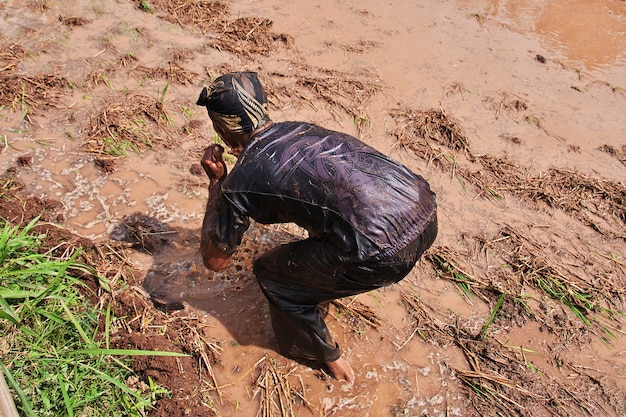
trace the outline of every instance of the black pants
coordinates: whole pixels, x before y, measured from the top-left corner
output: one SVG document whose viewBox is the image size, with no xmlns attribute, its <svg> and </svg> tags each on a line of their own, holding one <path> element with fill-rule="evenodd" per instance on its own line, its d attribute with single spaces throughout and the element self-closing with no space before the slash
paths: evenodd
<svg viewBox="0 0 626 417">
<path fill-rule="evenodd" d="M 371 260 L 355 263 L 346 263 L 338 259 L 336 247 L 325 241 L 311 238 L 277 247 L 264 253 L 254 262 L 254 273 L 261 288 L 268 300 L 273 328 L 282 354 L 291 358 L 327 362 L 336 361 L 340 356 L 340 348 L 333 340 L 324 321 L 320 304 L 336 299 L 369 291 L 398 282 L 408 274 L 426 249 L 432 245 L 437 234 L 437 219 L 435 218 L 422 234 L 394 256 L 381 260 Z"/>
</svg>

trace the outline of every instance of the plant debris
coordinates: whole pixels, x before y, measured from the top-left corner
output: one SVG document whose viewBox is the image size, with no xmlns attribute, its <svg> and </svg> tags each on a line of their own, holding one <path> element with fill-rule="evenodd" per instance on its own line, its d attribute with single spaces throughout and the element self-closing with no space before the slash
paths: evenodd
<svg viewBox="0 0 626 417">
<path fill-rule="evenodd" d="M 292 41 L 289 36 L 282 34 L 276 34 L 271 32 L 272 20 L 264 18 L 248 17 L 243 17 L 230 21 L 225 21 L 219 30 L 216 38 L 210 45 L 221 51 L 229 52 L 239 56 L 249 58 L 255 55 L 269 56 L 279 43 L 286 46 L 290 46 Z"/>
<path fill-rule="evenodd" d="M 347 73 L 310 66 L 304 66 L 294 62 L 290 73 L 272 72 L 269 77 L 262 80 L 263 84 L 268 92 L 268 100 L 277 107 L 284 101 L 309 105 L 315 109 L 314 102 L 320 101 L 327 104 L 334 118 L 339 119 L 338 110 L 345 112 L 354 122 L 359 131 L 363 131 L 369 125 L 369 118 L 363 108 L 382 90 L 382 86 L 377 77 L 369 71 L 363 71 L 356 73 Z"/>
<path fill-rule="evenodd" d="M 83 141 L 83 148 L 87 151 L 95 154 L 120 156 L 124 155 L 129 151 L 139 152 L 148 148 L 171 147 L 172 143 L 169 139 L 167 126 L 169 118 L 162 101 L 142 95 L 128 93 L 121 95 L 115 96 L 106 101 L 97 112 L 89 118 L 85 126 L 86 137 Z"/>
<path fill-rule="evenodd" d="M 135 0 L 136 7 L 141 10 L 150 13 L 155 13 L 159 12 L 159 16 L 165 20 L 183 26 L 190 26 L 198 29 L 203 33 L 220 26 L 229 13 L 229 3 L 218 0 L 200 0 L 196 1 L 180 0 L 153 0 L 149 1 L 141 0 Z"/>
<path fill-rule="evenodd" d="M 198 74 L 192 72 L 182 67 L 175 62 L 170 62 L 168 67 L 150 68 L 142 66 L 135 66 L 132 70 L 132 72 L 136 72 L 142 74 L 146 77 L 152 79 L 158 79 L 163 78 L 175 84 L 184 85 L 193 84 L 198 77 Z"/>
<path fill-rule="evenodd" d="M 115 227 L 111 234 L 112 239 L 125 242 L 130 243 L 132 247 L 139 249 L 149 254 L 153 254 L 159 251 L 163 245 L 167 244 L 172 234 L 176 232 L 169 229 L 168 226 L 154 218 L 136 212 L 135 214 L 125 217 L 120 224 Z"/>
<path fill-rule="evenodd" d="M 528 168 L 520 167 L 508 159 L 485 155 L 475 156 L 471 150 L 469 142 L 456 122 L 452 121 L 443 111 L 435 110 L 426 112 L 404 109 L 392 113 L 399 126 L 392 132 L 400 146 L 411 149 L 417 155 L 445 172 L 452 171 L 454 177 L 469 183 L 477 189 L 480 195 L 490 198 L 500 199 L 504 193 L 514 195 L 532 205 L 542 202 L 553 208 L 561 210 L 575 218 L 598 232 L 611 238 L 626 239 L 626 185 L 582 174 L 572 170 L 560 168 L 552 168 L 545 172 L 534 173 Z M 474 171 L 471 167 L 472 162 L 480 163 L 480 169 Z M 459 153 L 467 157 L 468 163 L 463 165 Z"/>
<path fill-rule="evenodd" d="M 20 44 L 13 44 L 7 45 L 0 47 L 0 73 L 9 72 L 13 71 L 17 65 L 21 62 L 22 58 L 27 54 L 25 50 Z"/>
<path fill-rule="evenodd" d="M 82 26 L 91 23 L 91 19 L 89 19 L 81 17 L 69 17 L 59 16 L 59 20 L 63 25 L 71 27 L 80 26 Z"/>
<path fill-rule="evenodd" d="M 108 158 L 98 157 L 94 159 L 94 164 L 104 173 L 110 173 L 114 172 L 117 168 L 117 164 L 115 159 L 113 158 Z"/>
<path fill-rule="evenodd" d="M 616 148 L 610 145 L 603 145 L 597 149 L 608 154 L 619 160 L 622 164 L 626 165 L 626 145 L 622 145 L 621 148 Z"/>
<path fill-rule="evenodd" d="M 10 107 L 13 111 L 43 108 L 48 107 L 57 107 L 61 98 L 70 92 L 74 85 L 64 77 L 57 74 L 35 74 L 30 76 L 14 74 L 10 72 L 5 71 L 0 73 L 0 106 L 5 106 Z"/>
<path fill-rule="evenodd" d="M 580 413 L 591 415 L 600 410 L 594 398 L 584 394 L 589 392 L 587 385 L 594 383 L 592 378 L 581 378 L 576 381 L 561 381 L 546 374 L 527 358 L 523 347 L 506 346 L 494 338 L 481 339 L 478 335 L 473 335 L 458 322 L 450 323 L 412 293 L 404 291 L 401 298 L 413 318 L 414 332 L 426 340 L 445 346 L 454 345 L 465 355 L 469 369 L 453 367 L 454 374 L 464 385 L 473 408 L 482 416 L 501 416 L 501 415 L 530 417 L 535 415 L 535 407 L 548 409 L 556 415 L 576 415 Z M 624 404 L 615 404 L 614 411 L 618 412 L 624 409 Z"/>
<path fill-rule="evenodd" d="M 455 151 L 465 153 L 470 160 L 474 159 L 469 146 L 469 141 L 458 122 L 451 118 L 441 109 L 436 109 L 425 111 L 413 110 L 404 108 L 392 111 L 391 113 L 399 127 L 393 133 L 400 145 L 411 149 L 423 159 L 436 161 L 438 166 L 443 167 L 449 166 L 451 162 L 445 162 L 440 159 L 439 152 L 429 145 L 431 141 Z"/>
<path fill-rule="evenodd" d="M 362 331 L 363 324 L 367 325 L 373 328 L 377 328 L 381 325 L 381 320 L 378 314 L 368 306 L 356 300 L 356 296 L 349 300 L 345 299 L 341 299 L 333 300 L 332 303 L 337 309 L 340 316 L 345 317 L 350 324 L 350 328 L 357 332 Z"/>
<path fill-rule="evenodd" d="M 260 400 L 259 410 L 257 414 L 258 417 L 290 417 L 295 415 L 292 404 L 296 401 L 303 402 L 307 405 L 309 405 L 302 392 L 295 389 L 290 385 L 288 378 L 294 369 L 290 370 L 285 374 L 276 360 L 270 358 L 264 357 L 259 360 L 255 366 L 259 371 L 259 375 L 254 383 L 253 392 L 253 397 L 259 396 Z"/>
</svg>

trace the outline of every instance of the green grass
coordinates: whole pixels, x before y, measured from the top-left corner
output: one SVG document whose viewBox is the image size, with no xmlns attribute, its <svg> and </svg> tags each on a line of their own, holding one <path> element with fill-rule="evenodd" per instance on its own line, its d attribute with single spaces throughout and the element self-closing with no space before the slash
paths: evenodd
<svg viewBox="0 0 626 417">
<path fill-rule="evenodd" d="M 479 335 L 481 340 L 487 340 L 487 332 L 489 328 L 493 323 L 498 313 L 501 308 L 505 298 L 506 294 L 502 293 L 499 297 L 497 302 L 490 315 L 488 319 L 482 327 Z"/>
<path fill-rule="evenodd" d="M 471 299 L 474 295 L 472 288 L 473 280 L 460 271 L 452 262 L 442 256 L 441 256 L 435 254 L 431 256 L 433 263 L 438 273 L 448 277 L 456 283 L 462 291 L 464 295 Z"/>
<path fill-rule="evenodd" d="M 537 286 L 551 298 L 562 302 L 584 323 L 590 327 L 591 323 L 587 316 L 596 309 L 592 294 L 587 294 L 577 291 L 573 286 L 565 284 L 555 277 L 548 275 L 536 277 Z"/>
<path fill-rule="evenodd" d="M 145 0 L 141 0 L 140 5 L 142 10 L 149 13 L 152 13 L 153 11 L 152 7 L 149 2 Z"/>
<path fill-rule="evenodd" d="M 47 253 L 39 253 L 44 236 L 32 234 L 36 219 L 22 229 L 0 220 L 0 333 L 0 367 L 9 386 L 15 394 L 15 403 L 23 416 L 144 416 L 148 410 L 165 391 L 149 380 L 138 388 L 127 386 L 126 381 L 135 376 L 129 366 L 129 355 L 176 355 L 172 353 L 110 349 L 108 345 L 111 324 L 115 319 L 108 308 L 103 312 L 90 305 L 80 293 L 90 290 L 75 276 L 79 273 L 91 273 L 90 268 L 77 262 L 78 249 L 64 259 L 58 259 Z M 104 318 L 104 331 L 99 330 L 98 324 Z"/>
<path fill-rule="evenodd" d="M 120 140 L 113 137 L 104 137 L 103 140 L 105 145 L 106 153 L 113 156 L 127 156 L 129 151 L 139 153 L 140 151 L 137 145 L 131 141 L 124 140 Z"/>
</svg>

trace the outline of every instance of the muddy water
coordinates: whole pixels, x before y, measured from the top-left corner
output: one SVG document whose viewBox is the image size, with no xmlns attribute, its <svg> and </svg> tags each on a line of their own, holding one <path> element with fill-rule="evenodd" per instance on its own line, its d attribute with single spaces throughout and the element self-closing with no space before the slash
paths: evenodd
<svg viewBox="0 0 626 417">
<path fill-rule="evenodd" d="M 4 12 L 4 19 L 8 24 L 2 34 L 14 38 L 27 49 L 44 51 L 19 65 L 22 72 L 57 72 L 78 85 L 77 92 L 62 104 L 32 111 L 3 112 L 2 134 L 8 146 L 0 156 L 0 163 L 3 170 L 15 165 L 16 156 L 33 156 L 33 166 L 19 170 L 21 178 L 35 194 L 62 201 L 67 225 L 82 235 L 95 239 L 106 238 L 111 230 L 124 216 L 137 212 L 154 216 L 166 222 L 187 221 L 197 222 L 204 205 L 198 188 L 184 186 L 190 181 L 201 182 L 188 171 L 192 162 L 200 158 L 193 153 L 206 145 L 197 141 L 177 141 L 175 149 L 137 154 L 130 152 L 127 158 L 118 158 L 115 172 L 107 175 L 95 168 L 92 155 L 80 151 L 81 140 L 86 136 L 88 119 L 105 100 L 117 93 L 125 91 L 150 97 L 159 97 L 167 86 L 170 93 L 166 94 L 173 126 L 182 126 L 188 121 L 197 96 L 197 87 L 187 89 L 130 77 L 113 72 L 102 78 L 93 89 L 81 88 L 89 72 L 96 68 L 107 68 L 120 54 L 137 57 L 137 64 L 153 67 L 166 65 L 168 48 L 200 48 L 201 40 L 178 27 L 170 25 L 155 17 L 146 22 L 146 13 L 137 10 L 131 3 L 111 1 L 100 2 L 76 1 L 62 4 L 46 13 L 35 5 L 25 4 L 20 7 L 18 1 Z M 49 23 L 58 20 L 59 15 L 89 18 L 89 23 L 75 29 L 65 28 L 61 33 L 49 32 Z M 191 65 L 190 71 L 201 74 L 204 62 Z"/>
<path fill-rule="evenodd" d="M 626 176 L 622 163 L 596 149 L 605 143 L 617 147 L 625 145 L 624 94 L 626 87 L 626 2 L 603 0 L 446 1 L 332 0 L 298 2 L 282 0 L 239 0 L 232 2 L 232 15 L 272 17 L 275 31 L 291 35 L 302 58 L 310 65 L 351 73 L 365 70 L 375 73 L 385 91 L 365 108 L 372 125 L 360 137 L 424 174 L 437 191 L 442 222 L 438 244 L 458 246 L 461 234 L 492 231 L 505 221 L 550 225 L 564 235 L 567 230 L 586 237 L 590 233 L 564 215 L 528 212 L 515 201 L 506 199 L 495 209 L 490 204 L 466 195 L 458 184 L 407 153 L 394 149 L 386 132 L 390 123 L 388 109 L 401 106 L 423 109 L 443 107 L 465 127 L 475 153 L 512 156 L 519 164 L 539 169 L 562 166 L 621 182 Z M 265 354 L 277 357 L 266 305 L 250 272 L 250 262 L 257 252 L 289 238 L 282 230 L 253 228 L 244 241 L 245 256 L 224 274 L 204 272 L 198 253 L 198 232 L 206 197 L 205 187 L 184 185 L 205 180 L 188 171 L 212 136 L 206 114 L 193 106 L 201 85 L 209 81 L 204 67 L 241 64 L 237 59 L 201 47 L 204 40 L 120 1 L 84 1 L 59 6 L 63 9 L 43 14 L 16 1 L 5 6 L 3 36 L 43 33 L 59 14 L 89 16 L 93 23 L 44 38 L 24 37 L 51 52 L 24 61 L 23 71 L 57 67 L 74 80 L 84 78 L 91 65 L 113 58 L 112 44 L 118 53 L 133 53 L 144 66 L 164 65 L 168 48 L 190 48 L 201 52 L 185 66 L 200 75 L 196 86 L 170 86 L 166 98 L 174 124 L 179 127 L 191 119 L 204 121 L 205 138 L 181 142 L 175 149 L 133 154 L 118 161 L 117 171 L 104 175 L 94 167 L 93 157 L 78 150 L 84 122 L 103 96 L 126 89 L 155 97 L 165 83 L 142 81 L 114 74 L 94 91 L 75 95 L 69 104 L 25 117 L 2 109 L 2 135 L 9 146 L 0 153 L 0 169 L 15 166 L 17 156 L 33 155 L 33 166 L 18 169 L 30 192 L 62 201 L 67 227 L 93 239 L 104 239 L 123 216 L 138 212 L 153 216 L 180 231 L 169 250 L 154 256 L 136 254 L 136 267 L 145 274 L 147 288 L 168 298 L 187 302 L 190 313 L 204 315 L 224 349 L 218 378 L 227 399 L 223 415 L 255 416 L 257 404 L 249 390 L 254 364 Z M 341 316 L 331 314 L 328 323 L 356 372 L 358 381 L 355 387 L 323 378 L 305 366 L 285 361 L 299 370 L 292 383 L 303 388 L 317 410 L 300 410 L 296 415 L 389 416 L 389 406 L 401 403 L 427 415 L 464 415 L 464 397 L 449 367 L 467 368 L 461 353 L 452 348 L 428 344 L 412 334 L 397 290 L 416 289 L 426 304 L 437 307 L 443 318 L 455 313 L 479 330 L 490 308 L 479 300 L 466 299 L 453 284 L 437 278 L 429 268 L 419 265 L 405 281 L 390 289 L 357 297 L 381 315 L 383 327 L 352 332 Z M 334 117 L 320 109 L 274 108 L 274 120 L 303 119 L 357 134 L 351 119 Z M 612 373 L 625 388 L 625 353 L 599 345 L 580 362 Z M 504 342 L 538 352 L 536 360 L 548 368 L 547 347 L 554 342 L 531 325 Z M 242 66 L 246 69 L 288 74 L 294 62 L 280 53 Z M 515 97 L 529 104 L 526 112 L 505 111 L 500 104 Z M 501 139 L 503 135 L 523 138 L 524 148 Z M 538 123 L 526 123 L 531 115 Z"/>
<path fill-rule="evenodd" d="M 553 1 L 532 0 L 528 1 L 491 1 L 482 9 L 487 16 L 502 17 L 511 24 L 512 28 L 537 34 L 541 43 L 551 52 L 561 55 L 567 64 L 586 71 L 611 71 L 614 66 L 624 67 L 626 58 L 626 36 L 624 32 L 625 6 L 623 1 Z M 464 2 L 466 7 L 477 2 Z"/>
<path fill-rule="evenodd" d="M 453 107 L 466 129 L 480 139 L 473 144 L 479 151 L 505 153 L 511 149 L 488 138 L 506 133 L 513 135 L 528 131 L 520 122 L 504 131 L 499 122 L 493 123 L 493 109 L 469 103 L 468 97 L 482 89 L 488 90 L 480 100 L 499 100 L 502 94 L 517 94 L 537 107 L 562 108 L 541 116 L 546 130 L 584 150 L 576 155 L 557 143 L 546 144 L 538 133 L 527 139 L 535 152 L 524 160 L 542 167 L 564 162 L 584 172 L 590 171 L 588 149 L 608 143 L 619 147 L 626 133 L 622 120 L 624 112 L 614 91 L 624 91 L 626 79 L 626 3 L 619 1 L 504 1 L 467 1 L 421 4 L 408 1 L 312 2 L 304 4 L 270 0 L 233 2 L 234 14 L 272 16 L 276 30 L 293 35 L 296 46 L 313 65 L 348 71 L 365 68 L 378 72 L 386 93 L 369 106 L 372 130 L 364 134 L 365 139 L 384 150 L 390 146 L 384 132 L 387 121 L 386 110 L 400 103 L 421 108 L 443 104 Z M 22 176 L 35 192 L 63 199 L 69 226 L 89 237 L 102 238 L 121 217 L 135 210 L 157 215 L 167 221 L 199 219 L 203 208 L 202 191 L 186 189 L 180 182 L 189 177 L 188 166 L 203 143 L 183 143 L 181 149 L 123 159 L 117 172 L 103 178 L 93 167 L 90 157 L 76 152 L 80 134 L 80 127 L 67 121 L 34 115 L 21 122 L 19 113 L 6 116 L 2 133 L 11 146 L 0 155 L 3 170 L 10 166 L 18 155 L 33 154 L 40 170 L 23 170 Z M 96 15 L 92 23 L 77 31 L 72 42 L 50 38 L 49 43 L 61 44 L 52 60 L 47 55 L 24 63 L 25 69 L 58 65 L 72 77 L 83 77 L 81 60 L 96 60 L 106 53 L 104 45 L 114 42 L 118 50 L 136 53 L 144 65 L 163 64 L 162 47 L 198 48 L 202 41 L 157 19 L 146 20 L 146 15 L 128 4 L 76 2 L 62 10 L 67 15 Z M 21 30 L 43 31 L 51 16 L 20 9 L 15 2 L 16 13 L 8 13 L 6 36 L 14 36 Z M 293 109 L 277 110 L 274 119 L 312 119 L 338 129 L 355 131 L 350 121 Z M 207 140 L 211 138 L 205 115 L 193 106 L 198 87 L 171 87 L 169 94 L 177 105 L 191 109 L 195 117 L 206 122 Z M 607 158 L 591 170 L 611 179 L 622 180 L 621 165 Z M 85 118 L 91 105 L 91 97 L 78 96 L 70 106 L 71 118 Z M 135 86 L 135 80 L 121 80 L 122 85 L 155 96 L 163 85 Z M 577 77 L 581 86 L 596 89 L 591 98 L 571 95 Z M 265 61 L 266 70 L 278 69 L 288 71 L 288 64 L 279 57 Z M 571 79 L 559 80 L 553 69 L 561 64 L 573 69 Z M 461 84 L 466 92 L 462 96 L 444 94 L 453 82 Z M 215 58 L 209 55 L 189 65 L 198 72 Z M 537 54 L 546 55 L 549 65 L 539 65 L 532 59 Z M 563 86 L 545 95 L 545 89 L 564 82 Z M 172 114 L 176 121 L 185 118 L 180 114 Z M 150 31 L 135 30 L 149 24 Z M 597 86 L 607 83 L 605 90 Z"/>
<path fill-rule="evenodd" d="M 325 414 L 348 416 L 364 414 L 370 416 L 389 415 L 390 408 L 402 398 L 414 406 L 435 414 L 463 415 L 460 408 L 464 397 L 456 385 L 450 367 L 467 368 L 465 360 L 455 352 L 422 343 L 414 333 L 408 330 L 412 328 L 396 290 L 418 289 L 426 303 L 434 303 L 475 323 L 475 331 L 479 331 L 478 315 L 488 314 L 487 307 L 473 300 L 467 300 L 447 282 L 431 279 L 424 281 L 424 270 L 419 267 L 395 288 L 360 295 L 354 300 L 370 307 L 379 315 L 384 325 L 377 329 L 366 326 L 351 327 L 344 316 L 332 306 L 326 320 L 345 356 L 353 365 L 359 383 L 353 386 L 339 382 L 305 365 L 279 359 L 285 373 L 293 370 L 296 377 L 290 378 L 290 384 L 303 392 L 312 404 L 311 408 L 297 407 L 296 415 L 301 416 Z M 283 242 L 293 237 L 275 229 L 253 226 L 244 239 L 243 248 L 247 252 L 245 258 L 235 261 L 235 267 L 214 275 L 197 267 L 202 263 L 196 249 L 197 239 L 187 231 L 181 230 L 175 246 L 152 257 L 137 257 L 138 266 L 143 258 L 146 274 L 145 286 L 152 293 L 172 301 L 183 301 L 197 313 L 203 315 L 213 335 L 222 341 L 223 352 L 215 369 L 227 403 L 235 403 L 241 415 L 256 415 L 256 404 L 250 391 L 250 384 L 255 373 L 254 366 L 264 356 L 277 357 L 267 305 L 249 269 L 250 261 L 256 254 L 277 242 Z"/>
</svg>

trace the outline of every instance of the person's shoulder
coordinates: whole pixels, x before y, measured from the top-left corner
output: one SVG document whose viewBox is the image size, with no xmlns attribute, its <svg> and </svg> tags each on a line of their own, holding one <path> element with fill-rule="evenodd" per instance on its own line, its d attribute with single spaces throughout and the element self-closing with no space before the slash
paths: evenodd
<svg viewBox="0 0 626 417">
<path fill-rule="evenodd" d="M 306 130 L 310 129 L 316 126 L 311 123 L 300 121 L 284 121 L 282 122 L 273 123 L 275 127 L 280 130 Z"/>
<path fill-rule="evenodd" d="M 326 147 L 335 147 L 340 143 L 349 144 L 351 149 L 359 149 L 363 147 L 367 147 L 367 145 L 357 138 L 349 134 L 323 127 L 314 123 L 299 121 L 283 121 L 285 122 L 274 123 L 266 137 L 270 138 L 277 146 L 290 144 L 294 142 L 303 142 L 310 143 L 311 140 L 319 139 L 319 146 Z"/>
<path fill-rule="evenodd" d="M 285 139 L 307 136 L 319 136 L 321 128 L 311 123 L 298 121 L 285 121 L 281 122 L 275 122 L 262 136 L 265 138 L 269 138 L 272 140 L 276 140 L 280 138 Z"/>
<path fill-rule="evenodd" d="M 287 121 L 279 123 L 286 130 L 291 130 L 300 135 L 323 137 L 328 137 L 345 138 L 355 140 L 357 139 L 346 133 L 330 129 L 314 123 L 302 121 Z"/>
</svg>

